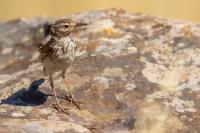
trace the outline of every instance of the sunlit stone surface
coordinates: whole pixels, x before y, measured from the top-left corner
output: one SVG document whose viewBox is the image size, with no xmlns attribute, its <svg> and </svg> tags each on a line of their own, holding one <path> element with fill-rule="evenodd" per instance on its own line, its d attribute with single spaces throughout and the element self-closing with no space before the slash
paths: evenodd
<svg viewBox="0 0 200 133">
<path fill-rule="evenodd" d="M 0 24 L 0 98 L 1 102 L 0 109 L 0 132 L 27 132 L 42 133 L 47 132 L 51 133 L 55 132 L 86 133 L 149 133 L 179 133 L 200 132 L 200 29 L 200 25 L 189 22 L 172 20 L 139 14 L 134 14 L 128 13 L 120 9 L 111 9 L 107 10 L 91 11 L 69 16 L 78 21 L 89 23 L 89 27 L 78 32 L 74 32 L 73 36 L 78 44 L 80 49 L 77 55 L 77 60 L 69 71 L 66 77 L 74 94 L 76 99 L 82 102 L 80 111 L 72 106 L 69 111 L 70 115 L 60 114 L 53 108 L 49 107 L 48 105 L 55 102 L 52 96 L 48 82 L 43 79 L 42 67 L 38 60 L 39 54 L 37 51 L 38 46 L 44 38 L 44 25 L 53 21 L 52 19 L 42 17 L 30 19 L 20 19 Z M 63 96 L 68 91 L 60 79 L 57 79 L 56 84 L 59 96 Z M 65 101 L 60 97 L 61 103 L 66 106 L 70 106 L 70 102 Z"/>
</svg>

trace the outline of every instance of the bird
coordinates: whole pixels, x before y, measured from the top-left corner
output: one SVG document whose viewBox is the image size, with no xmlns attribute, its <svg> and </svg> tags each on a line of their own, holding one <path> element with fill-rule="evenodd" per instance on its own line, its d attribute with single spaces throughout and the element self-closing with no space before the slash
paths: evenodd
<svg viewBox="0 0 200 133">
<path fill-rule="evenodd" d="M 50 37 L 49 41 L 39 47 L 40 55 L 40 59 L 43 65 L 43 67 L 44 75 L 48 77 L 49 78 L 50 86 L 51 88 L 56 101 L 56 108 L 64 113 L 67 113 L 65 108 L 60 104 L 56 93 L 54 84 L 53 75 L 56 72 L 61 72 L 61 76 L 68 90 L 70 97 L 70 98 L 64 97 L 66 98 L 76 105 L 76 106 L 79 110 L 80 108 L 77 101 L 75 100 L 73 95 L 65 78 L 65 74 L 67 69 L 72 65 L 75 59 L 75 55 L 77 50 L 77 45 L 70 35 L 71 32 L 83 26 L 87 25 L 86 23 L 76 22 L 75 21 L 71 19 L 66 18 L 64 19 L 60 19 L 54 22 L 50 27 L 49 33 Z"/>
</svg>

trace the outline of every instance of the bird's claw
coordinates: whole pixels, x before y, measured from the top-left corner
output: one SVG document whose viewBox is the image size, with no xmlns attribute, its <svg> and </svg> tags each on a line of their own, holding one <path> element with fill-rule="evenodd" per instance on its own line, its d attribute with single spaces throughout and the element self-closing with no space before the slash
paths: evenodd
<svg viewBox="0 0 200 133">
<path fill-rule="evenodd" d="M 61 114 L 61 112 L 66 114 L 70 114 L 66 111 L 70 109 L 66 107 L 65 108 L 60 105 L 56 103 L 49 105 L 51 107 L 57 110 L 59 114 L 60 112 Z"/>
<path fill-rule="evenodd" d="M 65 99 L 71 102 L 71 104 L 74 104 L 77 108 L 78 109 L 80 110 L 80 108 L 79 104 L 83 104 L 81 102 L 74 99 L 72 95 L 69 96 L 65 95 L 65 97 L 64 95 Z"/>
</svg>

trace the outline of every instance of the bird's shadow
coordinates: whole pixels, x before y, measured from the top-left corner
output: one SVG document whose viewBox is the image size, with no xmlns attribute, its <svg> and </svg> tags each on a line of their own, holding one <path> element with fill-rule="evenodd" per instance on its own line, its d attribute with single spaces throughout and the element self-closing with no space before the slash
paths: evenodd
<svg viewBox="0 0 200 133">
<path fill-rule="evenodd" d="M 19 106 L 38 106 L 44 103 L 47 99 L 47 97 L 50 95 L 45 94 L 42 92 L 38 90 L 39 86 L 43 84 L 45 80 L 42 78 L 43 79 L 36 80 L 31 83 L 28 88 L 23 88 L 21 89 L 17 92 L 13 94 L 7 98 L 0 101 L 0 104 L 7 104 Z"/>
</svg>

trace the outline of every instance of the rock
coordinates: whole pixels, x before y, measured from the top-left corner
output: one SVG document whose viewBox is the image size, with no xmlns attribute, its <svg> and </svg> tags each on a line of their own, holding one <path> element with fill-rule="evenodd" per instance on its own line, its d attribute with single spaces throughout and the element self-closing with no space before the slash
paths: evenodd
<svg viewBox="0 0 200 133">
<path fill-rule="evenodd" d="M 114 77 L 120 77 L 123 73 L 122 69 L 120 68 L 106 68 L 103 73 L 103 76 Z"/>
<path fill-rule="evenodd" d="M 69 115 L 59 114 L 56 109 L 48 106 L 55 102 L 47 80 L 45 81 L 41 65 L 39 61 L 38 45 L 44 40 L 48 33 L 48 25 L 54 21 L 46 17 L 41 17 L 29 19 L 21 19 L 0 23 L 0 108 L 0 132 L 39 132 L 102 133 L 112 133 L 151 132 L 172 133 L 185 132 L 200 132 L 200 73 L 200 25 L 185 21 L 172 20 L 140 14 L 128 13 L 121 9 L 109 9 L 105 10 L 90 11 L 72 15 L 70 17 L 77 21 L 88 23 L 88 27 L 79 31 L 75 31 L 72 36 L 79 46 L 79 50 L 76 61 L 66 75 L 66 79 L 70 84 L 75 98 L 82 103 L 80 111 L 70 105 L 70 101 L 65 101 L 63 96 L 68 93 L 66 88 L 56 73 L 55 78 L 55 83 L 60 102 L 65 106 L 69 108 Z"/>
<path fill-rule="evenodd" d="M 21 120 L 19 119 L 11 120 L 13 119 L 9 119 L 4 122 L 2 120 L 0 123 L 2 127 L 4 126 L 7 127 L 8 125 L 8 129 L 2 128 L 0 130 L 2 132 L 22 132 L 20 131 L 29 132 L 40 133 L 49 132 L 47 133 L 62 132 L 79 133 L 89 133 L 89 130 L 82 126 L 78 124 L 73 122 L 59 121 L 40 120 L 29 120 L 25 119 Z M 9 128 L 9 126 L 12 127 L 14 128 Z"/>
<path fill-rule="evenodd" d="M 11 116 L 16 117 L 22 117 L 26 115 L 22 113 L 18 113 L 16 112 L 15 114 L 15 112 L 11 114 Z"/>
</svg>

